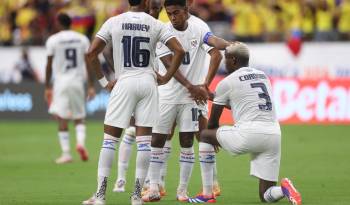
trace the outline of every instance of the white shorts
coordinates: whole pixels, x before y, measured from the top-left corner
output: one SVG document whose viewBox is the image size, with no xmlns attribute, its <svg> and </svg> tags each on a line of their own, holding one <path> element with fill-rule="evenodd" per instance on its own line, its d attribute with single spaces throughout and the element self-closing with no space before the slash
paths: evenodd
<svg viewBox="0 0 350 205">
<path fill-rule="evenodd" d="M 85 118 L 86 114 L 85 106 L 85 96 L 84 83 L 76 82 L 77 83 L 72 82 L 64 84 L 59 83 L 55 83 L 53 89 L 53 96 L 51 104 L 49 108 L 49 113 L 57 116 L 63 119 L 69 119 L 73 120 Z"/>
<path fill-rule="evenodd" d="M 206 105 L 197 105 L 198 107 L 198 112 L 199 116 L 201 116 L 207 119 L 208 119 L 208 104 L 204 104 Z"/>
<path fill-rule="evenodd" d="M 179 132 L 196 132 L 199 130 L 198 125 L 198 109 L 195 103 L 185 104 L 169 104 L 161 103 L 159 107 L 160 107 L 160 112 L 159 121 L 157 125 L 153 128 L 152 132 L 154 133 L 167 134 L 171 134 L 172 128 L 175 121 L 179 128 Z"/>
<path fill-rule="evenodd" d="M 252 157 L 250 165 L 250 173 L 251 175 L 264 180 L 278 182 L 280 164 L 281 148 L 281 136 L 279 126 L 275 127 L 275 123 L 257 123 L 247 123 L 236 126 L 222 126 L 217 131 L 217 139 L 222 148 L 234 155 L 238 155 L 250 153 Z"/>
<path fill-rule="evenodd" d="M 135 120 L 135 125 L 143 127 L 153 127 L 157 123 L 158 117 L 158 90 L 156 82 L 152 75 L 143 75 L 141 76 L 135 76 L 122 79 L 118 81 L 112 91 L 107 108 L 105 118 L 104 124 L 115 127 L 121 128 L 125 128 L 129 127 L 131 115 L 134 113 Z"/>
</svg>

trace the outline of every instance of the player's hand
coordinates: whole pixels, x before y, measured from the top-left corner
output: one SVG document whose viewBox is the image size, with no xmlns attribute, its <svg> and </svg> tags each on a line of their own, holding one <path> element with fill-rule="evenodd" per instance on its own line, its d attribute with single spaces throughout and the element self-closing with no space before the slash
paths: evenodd
<svg viewBox="0 0 350 205">
<path fill-rule="evenodd" d="M 204 105 L 208 102 L 207 101 L 209 98 L 207 90 L 201 85 L 191 85 L 187 87 L 189 92 L 190 92 L 192 100 L 193 99 L 199 105 Z"/>
<path fill-rule="evenodd" d="M 114 87 L 117 82 L 117 80 L 112 80 L 111 82 L 110 80 L 105 88 L 106 89 L 110 92 L 112 91 Z"/>
<path fill-rule="evenodd" d="M 211 92 L 209 88 L 209 83 L 204 83 L 203 85 L 206 90 L 208 94 L 208 100 L 213 101 L 215 96 L 214 92 Z"/>
<path fill-rule="evenodd" d="M 215 153 L 218 153 L 220 150 L 220 146 L 214 145 L 214 149 Z"/>
<path fill-rule="evenodd" d="M 91 100 L 95 97 L 96 93 L 94 87 L 89 87 L 87 93 L 88 93 L 87 96 L 87 100 Z"/>
<path fill-rule="evenodd" d="M 51 104 L 52 98 L 52 88 L 46 88 L 45 91 L 44 95 L 45 101 L 49 104 Z"/>
</svg>

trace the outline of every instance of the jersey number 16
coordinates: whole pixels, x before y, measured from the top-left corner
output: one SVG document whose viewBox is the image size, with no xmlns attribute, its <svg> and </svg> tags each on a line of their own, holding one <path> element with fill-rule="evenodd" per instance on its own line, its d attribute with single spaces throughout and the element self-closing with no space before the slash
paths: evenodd
<svg viewBox="0 0 350 205">
<path fill-rule="evenodd" d="M 135 36 L 137 37 L 127 36 L 123 36 L 122 40 L 124 57 L 124 67 L 132 67 L 132 65 L 135 67 L 146 67 L 149 65 L 150 57 L 150 51 L 146 49 L 141 49 L 141 43 L 148 43 L 150 42 L 150 38 L 146 37 L 141 37 Z"/>
</svg>

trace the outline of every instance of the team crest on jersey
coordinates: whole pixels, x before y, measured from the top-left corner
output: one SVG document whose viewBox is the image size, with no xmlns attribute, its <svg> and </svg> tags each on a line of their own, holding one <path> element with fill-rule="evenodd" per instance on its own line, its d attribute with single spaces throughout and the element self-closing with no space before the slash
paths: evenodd
<svg viewBox="0 0 350 205">
<path fill-rule="evenodd" d="M 196 39 L 194 39 L 190 41 L 191 48 L 193 49 L 197 47 L 198 45 L 198 40 Z"/>
</svg>

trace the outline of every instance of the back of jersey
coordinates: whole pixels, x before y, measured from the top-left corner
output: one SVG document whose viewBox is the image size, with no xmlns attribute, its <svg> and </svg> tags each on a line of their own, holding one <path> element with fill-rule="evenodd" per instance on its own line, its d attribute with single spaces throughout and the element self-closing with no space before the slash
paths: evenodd
<svg viewBox="0 0 350 205">
<path fill-rule="evenodd" d="M 264 122 L 277 122 L 273 100 L 271 95 L 272 91 L 271 85 L 269 80 L 265 73 L 256 69 L 247 67 L 243 67 L 231 74 L 219 83 L 216 91 L 218 96 L 214 101 L 220 104 L 225 103 L 225 102 L 230 104 L 233 114 L 236 123 L 257 121 Z"/>
<path fill-rule="evenodd" d="M 89 40 L 83 35 L 74 31 L 65 30 L 67 31 L 62 31 L 52 36 L 48 39 L 46 44 L 48 56 L 53 56 L 53 74 L 55 81 L 60 80 L 58 81 L 64 80 L 68 82 L 71 81 L 83 81 L 86 79 L 86 75 L 85 54 L 87 53 L 89 46 Z"/>
<path fill-rule="evenodd" d="M 119 79 L 137 75 L 141 75 L 146 73 L 154 75 L 154 62 L 156 45 L 158 41 L 165 43 L 171 38 L 173 37 L 170 31 L 165 26 L 165 25 L 151 16 L 143 12 L 127 12 L 107 20 L 103 25 L 97 34 L 97 37 L 103 40 L 107 43 L 112 43 L 113 47 L 113 56 L 116 79 Z"/>
</svg>

